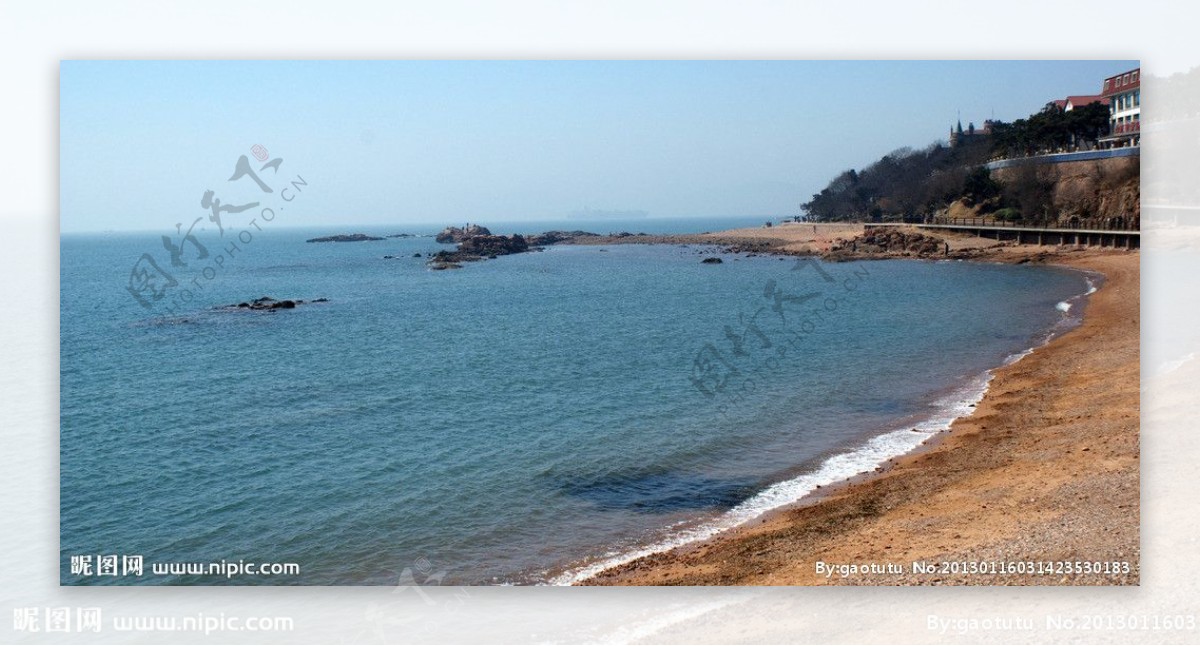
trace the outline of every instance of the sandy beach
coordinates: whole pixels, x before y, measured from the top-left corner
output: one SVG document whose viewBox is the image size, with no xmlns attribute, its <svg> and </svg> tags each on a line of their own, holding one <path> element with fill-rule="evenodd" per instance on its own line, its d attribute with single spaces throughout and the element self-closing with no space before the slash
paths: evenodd
<svg viewBox="0 0 1200 646">
<path fill-rule="evenodd" d="M 1050 263 L 1103 273 L 1105 282 L 1087 302 L 1082 324 L 1013 364 L 997 369 L 989 389 L 975 411 L 916 452 L 892 461 L 874 474 L 828 489 L 792 507 L 781 509 L 706 541 L 632 561 L 583 581 L 588 585 L 1136 585 L 1139 580 L 1139 253 L 1132 251 L 1010 244 L 955 234 L 938 236 L 955 252 L 986 261 Z M 836 242 L 862 233 L 861 225 L 790 225 L 690 236 L 713 244 L 738 245 L 747 242 L 777 253 L 823 253 Z M 1078 573 L 1084 562 L 1106 562 L 1105 571 Z M 914 561 L 932 565 L 932 572 L 914 572 Z M 881 571 L 851 572 L 851 565 Z"/>
</svg>

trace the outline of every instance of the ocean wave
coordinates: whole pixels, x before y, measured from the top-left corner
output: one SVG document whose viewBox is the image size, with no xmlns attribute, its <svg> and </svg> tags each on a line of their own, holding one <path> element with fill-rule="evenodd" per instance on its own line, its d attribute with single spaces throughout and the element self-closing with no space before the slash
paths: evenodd
<svg viewBox="0 0 1200 646">
<path fill-rule="evenodd" d="M 996 369 L 989 369 L 946 396 L 934 402 L 935 413 L 916 424 L 893 429 L 872 438 L 857 448 L 829 457 L 814 471 L 771 485 L 714 519 L 689 528 L 669 533 L 665 538 L 634 549 L 609 552 L 589 563 L 571 568 L 547 580 L 550 585 L 573 585 L 608 570 L 644 557 L 669 551 L 685 545 L 710 539 L 721 533 L 745 524 L 775 510 L 798 503 L 820 489 L 873 471 L 894 459 L 912 452 L 940 433 L 947 432 L 957 419 L 971 414 L 987 392 Z M 1082 270 L 1087 286 L 1086 291 L 1055 305 L 1064 315 L 1062 320 L 1034 345 L 1020 352 L 1009 355 L 1000 367 L 1012 365 L 1080 323 L 1082 319 L 1069 315 L 1073 304 L 1085 299 L 1097 291 L 1102 275 Z"/>
<path fill-rule="evenodd" d="M 828 458 L 814 471 L 769 486 L 713 520 L 670 535 L 652 544 L 627 551 L 608 553 L 592 563 L 566 571 L 550 580 L 551 585 L 569 585 L 642 557 L 667 551 L 687 544 L 709 539 L 722 532 L 744 524 L 776 509 L 796 503 L 820 489 L 872 471 L 895 458 L 911 452 L 938 434 L 948 430 L 955 420 L 970 413 L 984 395 L 993 375 L 990 370 L 971 380 L 965 385 L 932 404 L 936 412 L 918 423 L 894 429 L 872 438 L 857 448 Z"/>
</svg>

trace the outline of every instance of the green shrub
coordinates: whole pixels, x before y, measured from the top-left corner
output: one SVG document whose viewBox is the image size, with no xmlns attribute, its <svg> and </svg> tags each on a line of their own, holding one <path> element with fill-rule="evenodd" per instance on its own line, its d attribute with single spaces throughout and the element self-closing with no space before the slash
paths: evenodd
<svg viewBox="0 0 1200 646">
<path fill-rule="evenodd" d="M 1020 209 L 1010 207 L 1006 207 L 996 210 L 993 215 L 996 219 L 1006 221 L 1017 221 L 1023 218 Z"/>
</svg>

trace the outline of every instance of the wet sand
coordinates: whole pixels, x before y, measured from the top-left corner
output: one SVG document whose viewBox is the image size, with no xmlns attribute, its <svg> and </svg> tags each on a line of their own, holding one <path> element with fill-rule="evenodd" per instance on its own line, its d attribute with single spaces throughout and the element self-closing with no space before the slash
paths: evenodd
<svg viewBox="0 0 1200 646">
<path fill-rule="evenodd" d="M 1013 364 L 997 369 L 990 388 L 972 415 L 960 419 L 923 449 L 895 460 L 876 473 L 821 492 L 819 497 L 776 511 L 708 540 L 609 569 L 583 582 L 588 585 L 1131 585 L 1139 582 L 1139 254 L 1135 251 L 1003 244 L 955 235 L 946 238 L 982 259 L 1003 262 L 1046 262 L 1101 272 L 1105 283 L 1088 301 L 1081 325 Z M 786 252 L 855 234 L 832 227 L 813 236 L 812 224 L 706 234 L 717 245 L 758 236 Z M 817 563 L 898 570 L 824 575 Z M 1115 563 L 1115 572 L 1073 573 L 1084 561 Z M 992 572 L 1002 567 L 1051 570 L 1047 573 Z M 932 573 L 914 573 L 914 561 L 933 565 Z"/>
</svg>

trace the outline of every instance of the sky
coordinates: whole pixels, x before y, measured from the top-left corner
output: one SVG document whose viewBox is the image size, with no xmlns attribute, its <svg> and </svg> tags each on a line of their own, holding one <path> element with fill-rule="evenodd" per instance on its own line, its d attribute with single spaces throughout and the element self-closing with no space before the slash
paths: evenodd
<svg viewBox="0 0 1200 646">
<path fill-rule="evenodd" d="M 305 181 L 304 196 L 276 226 L 390 225 L 561 219 L 578 209 L 645 210 L 655 217 L 789 216 L 842 169 L 863 167 L 892 150 L 944 141 L 960 114 L 963 123 L 1023 118 L 1057 97 L 1099 93 L 1103 78 L 1138 66 L 1137 61 L 65 61 L 60 64 L 60 227 L 63 232 L 173 230 L 176 223 L 207 215 L 200 198 L 209 190 L 230 205 L 255 199 L 246 178 L 229 183 L 239 157 L 245 154 L 258 170 L 251 148 L 260 144 L 279 165 L 260 174 L 268 185 L 281 186 L 298 175 Z"/>
</svg>

